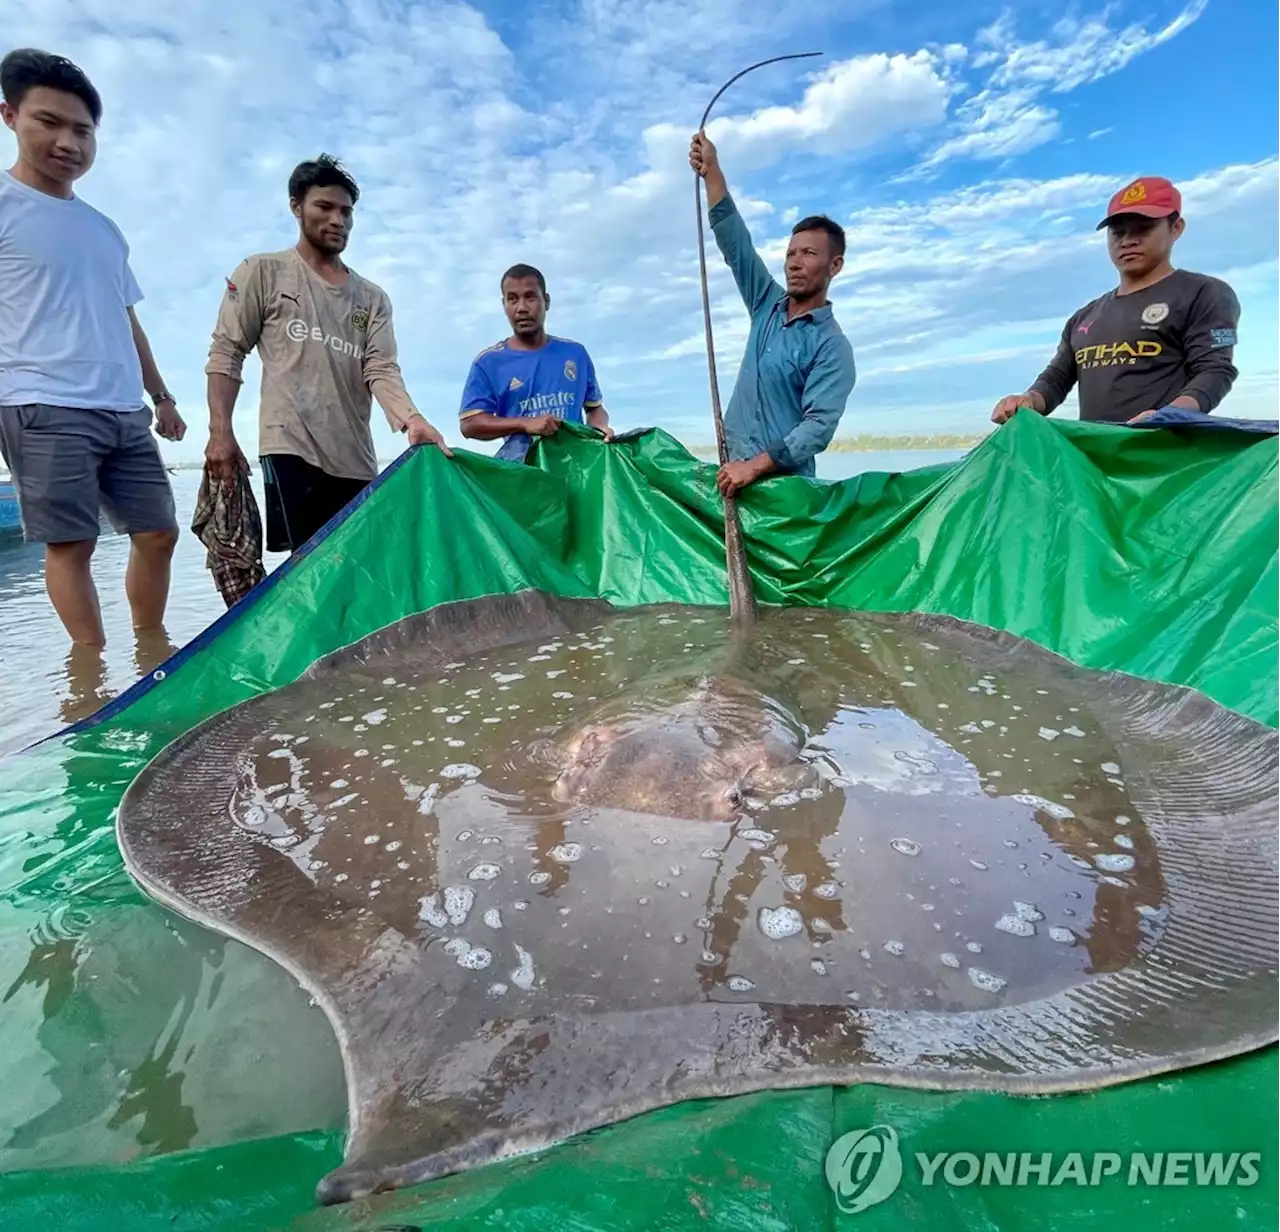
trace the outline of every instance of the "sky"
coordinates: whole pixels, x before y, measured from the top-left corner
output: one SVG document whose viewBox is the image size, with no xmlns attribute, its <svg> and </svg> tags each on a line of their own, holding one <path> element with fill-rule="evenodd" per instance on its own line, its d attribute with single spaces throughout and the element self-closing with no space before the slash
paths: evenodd
<svg viewBox="0 0 1280 1232">
<path fill-rule="evenodd" d="M 417 404 L 456 444 L 459 394 L 472 356 L 507 333 L 497 281 L 516 260 L 542 268 L 553 296 L 548 328 L 589 348 L 615 428 L 662 426 L 692 445 L 712 440 L 687 142 L 707 101 L 724 80 L 754 61 L 784 52 L 822 50 L 823 58 L 768 66 L 730 88 L 708 128 L 760 252 L 778 275 L 790 225 L 806 213 L 827 212 L 847 229 L 847 265 L 831 291 L 837 317 L 853 346 L 859 377 L 837 435 L 983 432 L 997 397 L 1026 388 L 1049 358 L 1068 315 L 1115 283 L 1097 225 L 1110 195 L 1136 175 L 1166 175 L 1182 188 L 1187 226 L 1175 263 L 1229 280 L 1242 303 L 1237 383 L 1221 413 L 1275 418 L 1279 388 L 1276 6 L 1221 0 L 997 4 L 962 0 L 811 0 L 786 14 L 771 0 L 551 0 L 535 5 L 375 0 L 0 0 L 5 46 L 33 45 L 71 57 L 87 71 L 105 99 L 98 160 L 77 191 L 122 227 L 146 298 L 137 310 L 190 429 L 185 442 L 162 446 L 169 461 L 198 461 L 207 435 L 203 366 L 225 278 L 245 255 L 285 248 L 297 239 L 285 188 L 293 165 L 324 150 L 342 159 L 362 188 L 347 260 L 390 293 L 405 380 Z M 726 402 L 746 338 L 747 316 L 714 249 L 709 255 L 717 355 Z M 241 443 L 254 454 L 259 370 L 251 360 L 236 417 Z M 374 408 L 375 443 L 385 459 L 403 447 Z M 12 134 L 0 129 L 0 157 L 13 158 Z"/>
</svg>

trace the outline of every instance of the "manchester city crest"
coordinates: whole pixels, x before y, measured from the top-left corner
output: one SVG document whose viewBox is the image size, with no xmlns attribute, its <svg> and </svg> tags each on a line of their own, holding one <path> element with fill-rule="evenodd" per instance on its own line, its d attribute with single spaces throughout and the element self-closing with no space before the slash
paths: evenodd
<svg viewBox="0 0 1280 1232">
<path fill-rule="evenodd" d="M 563 371 L 567 380 L 572 381 L 576 381 L 578 373 L 576 362 L 571 359 L 565 362 Z"/>
<path fill-rule="evenodd" d="M 352 311 L 351 323 L 354 329 L 359 332 L 363 333 L 367 330 L 369 322 L 369 312 L 365 309 L 359 308 Z"/>
</svg>

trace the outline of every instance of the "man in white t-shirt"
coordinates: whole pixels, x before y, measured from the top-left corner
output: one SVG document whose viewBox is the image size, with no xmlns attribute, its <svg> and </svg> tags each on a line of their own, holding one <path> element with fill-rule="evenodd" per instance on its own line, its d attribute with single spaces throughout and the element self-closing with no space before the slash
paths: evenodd
<svg viewBox="0 0 1280 1232">
<path fill-rule="evenodd" d="M 0 63 L 0 116 L 17 137 L 18 157 L 10 172 L 0 174 L 0 447 L 17 489 L 25 539 L 46 544 L 45 571 L 48 594 L 73 643 L 100 647 L 105 641 L 98 599 L 89 567 L 104 510 L 114 527 L 132 538 L 126 590 L 136 630 L 161 627 L 168 595 L 170 564 L 178 533 L 172 491 L 151 428 L 152 412 L 143 401 L 144 385 L 152 400 L 159 434 L 180 441 L 186 429 L 165 386 L 133 308 L 143 297 L 129 267 L 129 248 L 117 226 L 74 194 L 72 184 L 93 166 L 102 101 L 83 71 L 66 59 L 33 49 L 11 51 Z"/>
</svg>

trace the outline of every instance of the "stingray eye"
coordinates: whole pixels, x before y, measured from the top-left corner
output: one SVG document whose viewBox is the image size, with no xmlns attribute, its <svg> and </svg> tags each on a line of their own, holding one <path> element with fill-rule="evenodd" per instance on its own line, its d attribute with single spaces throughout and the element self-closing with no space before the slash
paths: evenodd
<svg viewBox="0 0 1280 1232">
<path fill-rule="evenodd" d="M 731 787 L 726 794 L 726 800 L 732 807 L 737 808 L 741 807 L 744 801 L 744 797 L 742 791 L 736 787 Z"/>
</svg>

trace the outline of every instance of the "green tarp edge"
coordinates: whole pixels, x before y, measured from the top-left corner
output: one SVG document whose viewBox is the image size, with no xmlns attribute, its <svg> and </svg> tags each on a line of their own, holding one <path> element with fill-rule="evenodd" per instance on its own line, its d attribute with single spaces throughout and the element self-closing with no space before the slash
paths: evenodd
<svg viewBox="0 0 1280 1232">
<path fill-rule="evenodd" d="M 935 1095 L 870 1087 L 766 1094 L 663 1110 L 534 1157 L 493 1166 L 365 1206 L 313 1212 L 311 1186 L 339 1158 L 338 1134 L 303 1134 L 156 1157 L 119 1168 L 58 1169 L 0 1175 L 0 1227 L 253 1229 L 374 1227 L 396 1221 L 459 1229 L 835 1228 L 854 1224 L 836 1212 L 821 1172 L 829 1142 L 846 1129 L 887 1122 L 901 1134 L 904 1151 L 1262 1151 L 1257 1185 L 1155 1190 L 1126 1184 L 1022 1188 L 923 1186 L 909 1173 L 894 1198 L 855 1217 L 858 1227 L 1014 1228 L 1033 1218 L 1067 1230 L 1123 1221 L 1166 1227 L 1276 1227 L 1276 1052 L 1272 1049 L 1228 1063 L 1089 1095 L 1023 1100 L 991 1095 Z M 1263 722 L 1277 724 L 1277 439 L 1055 423 L 1023 413 L 957 465 L 831 484 L 783 479 L 745 493 L 741 512 L 762 601 L 947 613 L 1024 635 L 1083 664 L 1190 685 Z M 611 446 L 567 428 L 520 468 L 462 452 L 451 465 L 433 450 L 417 450 L 338 528 L 204 647 L 111 721 L 0 762 L 0 942 L 36 933 L 62 912 L 150 911 L 120 868 L 110 823 L 126 784 L 160 747 L 209 714 L 292 679 L 319 655 L 437 602 L 534 586 L 621 603 L 726 601 L 714 473 L 661 431 Z M 19 973 L 0 968 L 0 998 Z"/>
</svg>

